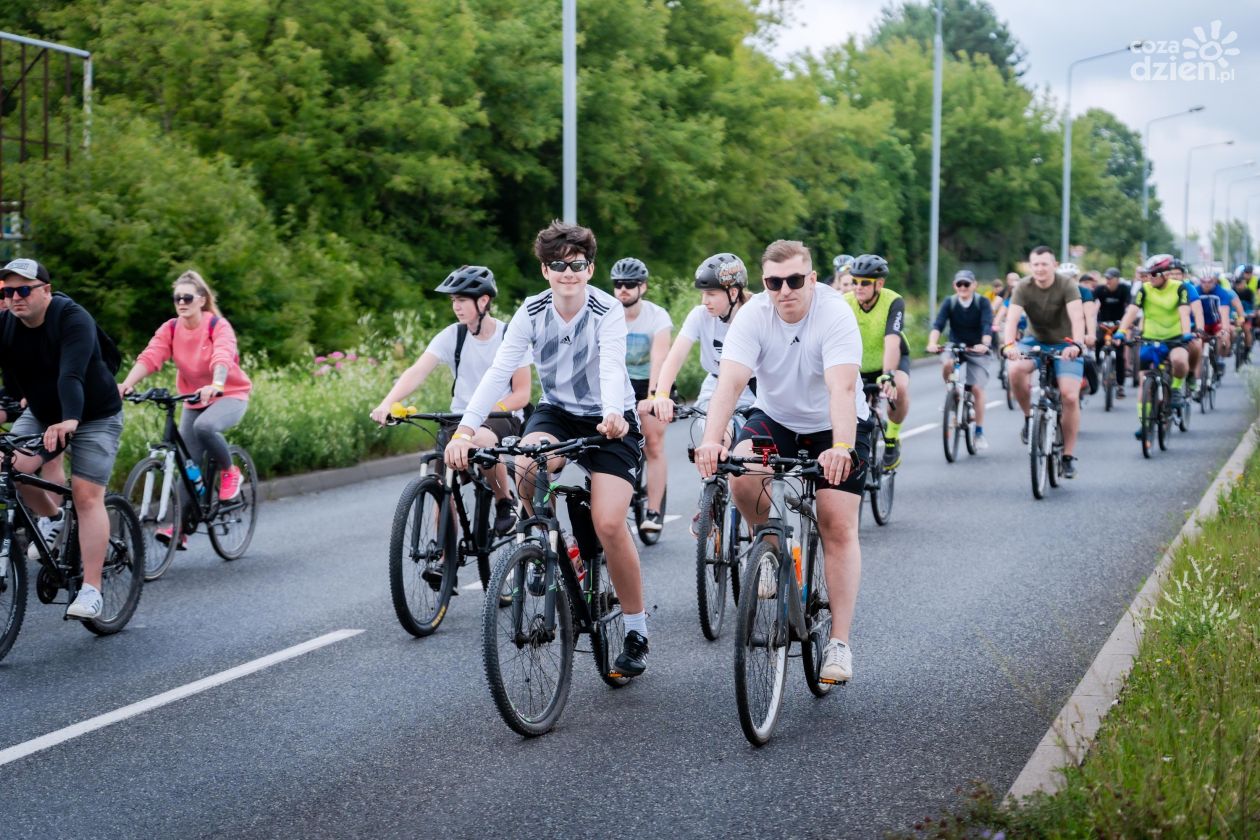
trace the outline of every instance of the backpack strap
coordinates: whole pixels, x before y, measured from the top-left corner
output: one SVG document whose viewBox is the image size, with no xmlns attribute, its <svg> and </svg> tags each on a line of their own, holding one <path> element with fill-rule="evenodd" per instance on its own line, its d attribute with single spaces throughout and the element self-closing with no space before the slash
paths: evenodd
<svg viewBox="0 0 1260 840">
<path fill-rule="evenodd" d="M 456 344 L 454 354 L 453 375 L 453 379 L 451 391 L 453 398 L 455 390 L 455 384 L 458 378 L 459 372 L 459 368 L 463 347 L 468 335 L 469 330 L 464 324 L 458 324 L 457 331 Z"/>
</svg>

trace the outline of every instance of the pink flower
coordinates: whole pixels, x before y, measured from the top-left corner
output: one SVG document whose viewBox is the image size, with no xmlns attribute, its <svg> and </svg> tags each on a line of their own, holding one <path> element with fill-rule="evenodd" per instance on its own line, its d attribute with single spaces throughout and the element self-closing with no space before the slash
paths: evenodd
<svg viewBox="0 0 1260 840">
<path fill-rule="evenodd" d="M 343 367 L 343 363 L 339 360 L 335 365 L 336 370 L 341 370 Z"/>
<path fill-rule="evenodd" d="M 335 359 L 341 359 L 345 358 L 345 354 L 340 351 L 335 351 L 330 354 L 330 358 Z"/>
<path fill-rule="evenodd" d="M 326 356 L 321 355 L 314 358 L 314 362 L 317 364 L 321 364 L 327 360 Z"/>
<path fill-rule="evenodd" d="M 316 369 L 313 373 L 313 375 L 318 376 L 322 376 L 328 374 L 331 369 L 329 365 L 325 364 Z"/>
<path fill-rule="evenodd" d="M 346 359 L 352 362 L 358 359 L 358 355 L 352 352 L 346 355 Z"/>
</svg>

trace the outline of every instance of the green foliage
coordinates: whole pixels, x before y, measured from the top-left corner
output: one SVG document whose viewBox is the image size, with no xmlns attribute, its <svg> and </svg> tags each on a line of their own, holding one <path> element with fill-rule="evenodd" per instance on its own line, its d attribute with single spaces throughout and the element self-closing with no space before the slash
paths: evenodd
<svg viewBox="0 0 1260 840">
<path fill-rule="evenodd" d="M 1005 23 L 998 19 L 990 3 L 980 0 L 943 0 L 942 38 L 946 51 L 951 54 L 965 53 L 985 57 L 1007 77 L 1017 77 L 1023 72 L 1020 66 L 1025 57 L 1025 51 Z M 911 39 L 918 41 L 921 48 L 930 50 L 934 41 L 936 24 L 934 3 L 903 2 L 899 5 L 889 5 L 882 9 L 881 16 L 870 39 L 871 45 L 882 46 L 896 40 Z"/>
</svg>

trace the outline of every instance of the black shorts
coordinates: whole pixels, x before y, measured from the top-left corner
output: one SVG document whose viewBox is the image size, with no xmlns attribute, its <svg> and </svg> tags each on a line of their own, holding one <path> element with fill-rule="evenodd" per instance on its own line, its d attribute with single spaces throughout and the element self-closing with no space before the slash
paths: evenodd
<svg viewBox="0 0 1260 840">
<path fill-rule="evenodd" d="M 578 457 L 577 464 L 591 473 L 601 473 L 620 477 L 633 486 L 637 484 L 637 473 L 639 466 L 642 439 L 635 410 L 623 412 L 631 430 L 620 440 L 609 440 L 598 448 L 587 451 Z M 544 403 L 539 405 L 525 425 L 523 435 L 535 432 L 545 433 L 558 441 L 598 435 L 596 427 L 603 422 L 603 417 L 574 415 L 558 407 Z"/>
<path fill-rule="evenodd" d="M 736 443 L 747 440 L 755 436 L 771 436 L 780 454 L 786 457 L 795 457 L 800 450 L 805 450 L 810 458 L 815 458 L 832 447 L 833 441 L 831 429 L 805 435 L 799 434 L 779 424 L 759 409 L 753 409 L 739 430 Z M 874 423 L 868 419 L 857 421 L 857 439 L 853 444 L 858 457 L 858 465 L 841 485 L 833 485 L 820 478 L 816 483 L 817 489 L 834 489 L 860 496 L 864 490 L 867 465 L 870 459 L 870 438 Z"/>
<path fill-rule="evenodd" d="M 903 351 L 897 369 L 909 376 L 911 371 L 911 361 L 909 355 Z M 864 384 L 874 384 L 883 373 L 882 369 L 871 372 L 865 372 L 861 373 L 861 379 Z"/>
<path fill-rule="evenodd" d="M 630 380 L 635 396 L 636 402 L 640 402 L 649 398 L 649 379 L 632 379 Z M 671 397 L 675 402 L 679 402 L 679 397 L 676 386 L 671 388 Z"/>
</svg>

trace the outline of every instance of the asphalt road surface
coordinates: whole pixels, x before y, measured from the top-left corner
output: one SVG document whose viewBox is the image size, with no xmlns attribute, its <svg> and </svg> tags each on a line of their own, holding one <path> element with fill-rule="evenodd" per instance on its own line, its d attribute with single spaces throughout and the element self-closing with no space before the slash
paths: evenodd
<svg viewBox="0 0 1260 840">
<path fill-rule="evenodd" d="M 1253 415 L 1240 378 L 1230 373 L 1214 414 L 1195 416 L 1190 434 L 1174 433 L 1170 450 L 1144 462 L 1134 439 L 1133 396 L 1107 415 L 1098 397 L 1086 406 L 1078 478 L 1034 502 L 1015 412 L 990 408 L 990 450 L 947 466 L 934 423 L 942 400 L 936 369 L 917 370 L 892 523 L 881 529 L 863 514 L 863 585 L 854 632 L 855 681 L 820 701 L 808 694 L 797 659 L 791 660 L 785 709 L 770 746 L 754 750 L 739 732 L 732 680 L 732 623 L 718 642 L 705 642 L 698 627 L 689 519 L 700 482 L 684 456 L 688 425 L 673 425 L 669 438 L 671 519 L 659 544 L 640 551 L 652 619 L 648 674 L 616 692 L 600 683 L 588 656 L 578 656 L 570 702 L 555 732 L 525 741 L 507 729 L 493 708 L 481 670 L 479 591 L 464 589 L 436 635 L 416 641 L 398 626 L 388 598 L 385 543 L 402 476 L 265 505 L 250 554 L 233 564 L 219 561 L 202 535 L 144 595 L 131 627 L 113 638 L 97 639 L 32 598 L 24 630 L 0 669 L 0 837 L 510 837 L 875 836 L 942 808 L 973 778 L 1004 792 Z M 95 729 L 41 749 L 40 738 L 103 715 Z M 247 664 L 254 672 L 192 694 L 189 685 Z M 116 711 L 160 695 L 168 703 L 129 717 Z"/>
</svg>

